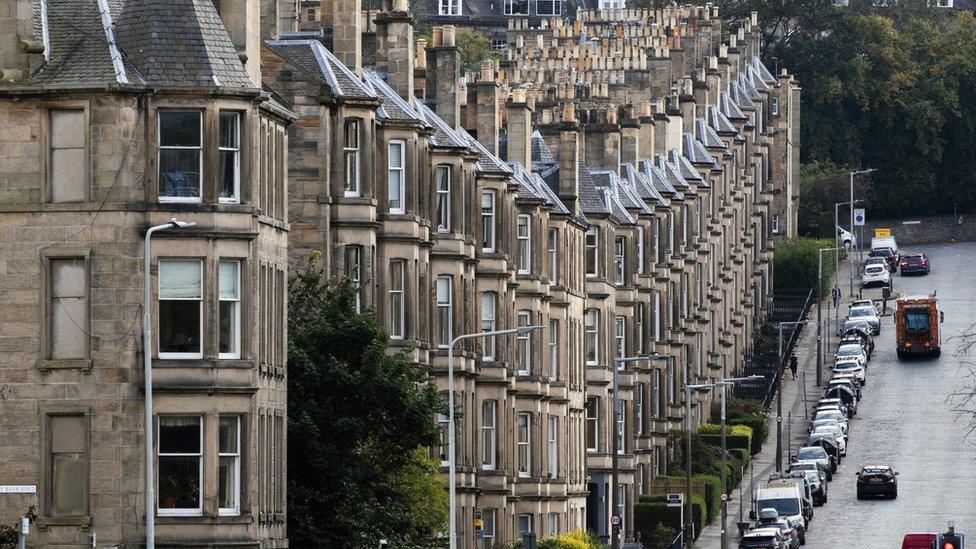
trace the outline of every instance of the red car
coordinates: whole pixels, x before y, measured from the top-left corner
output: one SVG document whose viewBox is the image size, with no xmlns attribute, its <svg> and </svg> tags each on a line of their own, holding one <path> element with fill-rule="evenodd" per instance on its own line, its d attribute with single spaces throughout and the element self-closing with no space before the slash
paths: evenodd
<svg viewBox="0 0 976 549">
<path fill-rule="evenodd" d="M 902 544 L 902 549 L 935 549 L 938 538 L 938 534 L 934 533 L 909 533 L 904 536 Z"/>
<path fill-rule="evenodd" d="M 910 254 L 901 256 L 899 263 L 900 270 L 903 276 L 907 274 L 914 273 L 928 274 L 931 268 L 930 261 L 924 254 Z"/>
</svg>

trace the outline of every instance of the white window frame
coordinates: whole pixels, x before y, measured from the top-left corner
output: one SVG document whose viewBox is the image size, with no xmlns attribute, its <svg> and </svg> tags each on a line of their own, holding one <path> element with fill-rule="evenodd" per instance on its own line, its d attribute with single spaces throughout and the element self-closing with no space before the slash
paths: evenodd
<svg viewBox="0 0 976 549">
<path fill-rule="evenodd" d="M 492 541 L 495 537 L 496 521 L 497 516 L 495 509 L 482 509 L 482 516 L 483 523 L 482 530 L 482 536 L 486 542 L 486 547 L 492 547 Z"/>
<path fill-rule="evenodd" d="M 584 354 L 587 365 L 595 365 L 599 363 L 600 356 L 599 349 L 600 340 L 599 335 L 600 315 L 598 309 L 585 309 L 584 316 Z M 592 360 L 589 356 L 592 349 Z"/>
<path fill-rule="evenodd" d="M 458 16 L 462 15 L 462 0 L 439 0 L 438 5 L 438 16 Z"/>
<path fill-rule="evenodd" d="M 645 325 L 645 305 L 642 301 L 635 304 L 635 340 L 634 344 L 635 350 L 635 354 L 639 355 L 644 353 Z"/>
<path fill-rule="evenodd" d="M 444 412 L 438 412 L 436 418 L 437 424 L 441 430 L 440 435 L 442 443 L 438 444 L 439 452 L 440 467 L 449 467 L 450 463 L 450 458 L 448 454 L 449 446 L 449 433 L 450 417 L 448 413 Z"/>
<path fill-rule="evenodd" d="M 547 516 L 547 534 L 551 536 L 558 535 L 559 527 L 559 514 L 555 512 L 550 512 Z"/>
<path fill-rule="evenodd" d="M 503 5 L 504 15 L 509 16 L 526 16 L 530 15 L 531 10 L 529 1 L 525 0 L 525 12 L 515 12 L 513 4 L 519 0 L 503 0 Z"/>
<path fill-rule="evenodd" d="M 406 144 L 404 140 L 390 140 L 388 143 L 388 152 L 387 156 L 388 164 L 387 176 L 389 213 L 396 214 L 401 214 L 405 213 L 405 175 L 406 153 Z M 394 207 L 392 194 L 389 194 L 389 190 L 394 187 L 390 185 L 390 175 L 396 174 L 397 181 L 396 186 L 398 197 L 398 206 Z M 393 156 L 390 152 L 395 148 L 400 148 L 400 155 L 401 163 L 398 167 L 393 165 Z"/>
<path fill-rule="evenodd" d="M 516 463 L 518 476 L 523 478 L 531 476 L 532 464 L 531 437 L 531 426 L 532 422 L 531 413 L 527 412 L 519 412 L 517 415 L 516 430 Z M 523 422 L 524 424 L 524 439 L 523 436 Z"/>
<path fill-rule="evenodd" d="M 439 348 L 445 349 L 449 347 L 453 338 L 453 278 L 450 276 L 438 276 L 436 280 L 437 331 L 438 337 L 437 344 Z M 443 325 L 446 318 L 446 327 Z"/>
<path fill-rule="evenodd" d="M 481 326 L 481 332 L 491 332 L 496 330 L 497 293 L 490 291 L 481 292 L 480 306 Z M 482 360 L 486 362 L 494 361 L 496 348 L 495 336 L 487 336 L 482 338 Z"/>
<path fill-rule="evenodd" d="M 447 164 L 440 164 L 435 167 L 435 176 L 436 206 L 435 217 L 436 229 L 438 233 L 449 233 L 451 230 L 451 218 L 452 196 L 451 182 L 452 173 L 451 166 Z"/>
<path fill-rule="evenodd" d="M 550 228 L 548 231 L 548 249 L 550 276 L 550 284 L 558 284 L 558 229 Z"/>
<path fill-rule="evenodd" d="M 343 126 L 343 144 L 344 196 L 349 197 L 357 197 L 361 196 L 361 154 L 360 154 L 362 143 L 362 120 L 357 118 L 345 119 Z M 355 144 L 350 143 L 350 132 L 351 128 L 355 133 Z"/>
<path fill-rule="evenodd" d="M 406 278 L 406 261 L 401 259 L 393 259 L 390 263 L 390 272 L 388 294 L 388 310 L 390 338 L 396 340 L 403 340 L 405 337 L 405 290 L 404 286 Z M 399 314 L 397 319 L 393 317 L 393 306 L 394 300 L 399 301 Z M 399 281 L 394 275 L 394 266 L 399 267 Z"/>
<path fill-rule="evenodd" d="M 554 415 L 549 415 L 548 420 L 547 431 L 548 471 L 551 478 L 557 478 L 559 469 L 558 466 L 558 418 Z"/>
<path fill-rule="evenodd" d="M 177 203 L 201 203 L 203 198 L 203 190 L 204 176 L 203 172 L 204 132 L 204 128 L 203 111 L 191 109 L 158 109 L 157 114 L 157 185 L 157 197 L 160 202 Z M 199 157 L 199 170 L 198 197 L 170 197 L 160 194 L 162 177 L 160 170 L 162 169 L 161 156 L 161 150 L 194 150 L 198 151 Z M 164 113 L 173 113 L 176 112 L 189 112 L 196 113 L 199 118 L 200 134 L 200 145 L 197 147 L 175 146 L 163 146 L 161 143 L 161 120 Z"/>
<path fill-rule="evenodd" d="M 482 228 L 483 233 L 482 238 L 482 252 L 491 253 L 495 252 L 496 246 L 496 192 L 492 188 L 481 192 L 481 206 Z"/>
<path fill-rule="evenodd" d="M 771 114 L 776 117 L 779 113 L 779 98 L 775 97 L 771 97 Z"/>
<path fill-rule="evenodd" d="M 361 297 L 362 287 L 362 264 L 363 246 L 359 245 L 346 245 L 344 248 L 344 255 L 346 275 L 355 288 L 355 309 L 357 313 L 361 312 L 362 301 Z"/>
<path fill-rule="evenodd" d="M 655 369 L 652 373 L 652 392 L 651 396 L 652 416 L 658 418 L 662 417 L 660 412 L 661 410 L 662 398 L 661 400 L 662 373 L 660 369 Z"/>
<path fill-rule="evenodd" d="M 220 303 L 227 302 L 235 303 L 233 310 L 235 314 L 232 322 L 234 333 L 232 350 L 224 353 L 218 353 L 218 359 L 237 359 L 241 358 L 241 338 L 242 334 L 241 327 L 242 308 L 241 303 L 241 279 L 242 264 L 241 260 L 232 259 L 228 260 L 220 260 L 218 266 L 218 300 Z M 219 267 L 224 264 L 234 264 L 236 277 L 235 284 L 237 292 L 236 297 L 232 299 L 225 299 L 220 296 L 219 285 L 219 281 L 222 271 Z M 218 316 L 220 313 L 220 308 L 218 305 Z M 218 349 L 220 343 L 218 336 Z"/>
<path fill-rule="evenodd" d="M 561 16 L 563 12 L 563 0 L 537 0 L 536 5 L 536 15 L 542 17 L 546 17 Z M 544 12 L 539 9 L 539 5 L 543 4 L 548 4 L 552 5 L 552 13 Z"/>
<path fill-rule="evenodd" d="M 780 218 L 779 214 L 773 214 L 772 218 L 771 227 L 771 231 L 773 235 L 778 235 L 780 231 L 779 224 L 780 226 Z"/>
<path fill-rule="evenodd" d="M 516 520 L 516 529 L 520 538 L 522 534 L 530 533 L 534 533 L 533 522 L 533 515 L 530 513 L 522 513 L 517 515 Z M 521 523 L 524 519 L 527 527 L 523 530 Z"/>
<path fill-rule="evenodd" d="M 517 218 L 517 229 L 516 233 L 517 243 L 517 272 L 520 274 L 526 274 L 530 273 L 532 268 L 531 237 L 532 230 L 531 217 L 525 214 L 519 214 Z"/>
<path fill-rule="evenodd" d="M 532 331 L 517 332 L 517 347 L 518 375 L 531 375 L 532 371 Z M 517 314 L 517 319 L 519 327 L 532 325 L 532 312 L 528 310 L 519 310 Z"/>
<path fill-rule="evenodd" d="M 236 134 L 237 147 L 226 147 L 219 145 L 222 140 L 220 138 L 220 124 L 218 124 L 218 147 L 219 152 L 228 152 L 233 153 L 234 159 L 234 188 L 233 195 L 229 197 L 219 197 L 219 203 L 235 204 L 240 203 L 241 160 L 241 139 L 242 135 L 241 126 L 242 117 L 240 112 L 234 111 L 220 111 L 218 117 L 232 116 L 234 120 L 234 131 Z M 220 190 L 218 187 L 218 196 Z"/>
<path fill-rule="evenodd" d="M 185 259 L 174 258 L 170 259 L 159 259 L 157 263 L 161 264 L 171 262 L 197 262 L 200 266 L 200 298 L 168 298 L 164 301 L 195 301 L 198 303 L 199 315 L 199 334 L 200 348 L 199 352 L 193 352 L 189 353 L 181 352 L 162 352 L 159 337 L 162 331 L 159 324 L 162 320 L 161 315 L 157 315 L 157 346 L 159 359 L 203 359 L 203 353 L 204 341 L 203 337 L 204 333 L 203 298 L 204 290 L 203 286 L 204 270 L 203 261 L 198 259 Z M 162 301 L 160 288 L 161 276 L 157 276 L 157 311 L 159 311 L 160 302 Z"/>
<path fill-rule="evenodd" d="M 481 466 L 482 470 L 494 470 L 497 465 L 497 411 L 498 409 L 496 400 L 483 400 L 482 405 L 481 429 L 482 457 Z"/>
<path fill-rule="evenodd" d="M 241 491 L 241 469 L 242 447 L 241 437 L 242 433 L 241 424 L 242 424 L 241 417 L 237 415 L 221 415 L 220 420 L 227 418 L 234 419 L 236 428 L 236 436 L 237 448 L 235 452 L 221 452 L 219 446 L 219 434 L 218 437 L 218 468 L 219 466 L 219 459 L 227 457 L 234 458 L 234 474 L 235 482 L 234 505 L 231 507 L 218 509 L 218 515 L 225 516 L 235 516 L 240 515 Z"/>
<path fill-rule="evenodd" d="M 644 399 L 645 387 L 645 383 L 637 383 L 635 386 L 635 398 L 634 402 L 635 414 L 635 431 L 637 435 L 644 435 L 644 408 L 645 404 Z"/>
<path fill-rule="evenodd" d="M 600 231 L 599 227 L 591 226 L 586 231 L 584 240 L 585 246 L 584 265 L 586 277 L 598 277 L 600 272 L 599 263 L 600 259 L 599 248 L 599 235 Z M 591 252 L 593 259 L 591 264 L 589 257 Z M 591 265 L 594 270 L 590 270 Z"/>
<path fill-rule="evenodd" d="M 618 527 L 621 532 L 625 532 L 625 524 L 626 498 L 626 485 L 622 484 L 618 484 L 617 491 L 615 495 L 616 512 L 620 519 L 620 524 Z"/>
<path fill-rule="evenodd" d="M 636 476 L 636 488 L 638 497 L 644 494 L 645 483 L 644 482 L 644 478 L 646 474 L 646 466 L 642 463 L 637 464 L 635 476 Z"/>
<path fill-rule="evenodd" d="M 159 415 L 156 421 L 156 452 L 157 462 L 164 457 L 183 457 L 192 456 L 197 457 L 199 475 L 198 480 L 198 496 L 199 506 L 195 508 L 162 508 L 159 504 L 159 498 L 162 490 L 156 490 L 156 516 L 201 516 L 203 513 L 204 461 L 204 416 Z M 200 433 L 199 452 L 195 453 L 162 453 L 160 449 L 162 440 L 160 431 L 162 420 L 166 417 L 193 417 L 197 419 Z M 156 468 L 156 485 L 160 485 L 159 475 L 161 467 Z"/>
<path fill-rule="evenodd" d="M 626 402 L 621 399 L 616 400 L 615 423 L 615 434 L 617 437 L 617 454 L 622 455 L 626 453 L 626 416 L 625 412 L 626 408 Z"/>
<path fill-rule="evenodd" d="M 624 358 L 626 355 L 626 324 L 624 316 L 615 316 L 614 320 L 615 336 L 616 358 Z M 624 370 L 624 363 L 620 362 L 618 365 L 618 370 Z"/>
<path fill-rule="evenodd" d="M 584 427 L 584 432 L 585 444 L 587 453 L 595 453 L 599 451 L 600 439 L 600 401 L 599 397 L 593 396 L 587 398 L 584 407 L 584 411 L 586 424 Z M 592 425 L 594 434 L 593 441 L 596 446 L 590 446 L 590 442 L 588 434 L 590 425 Z M 587 405 L 591 402 L 593 402 L 592 409 L 593 413 L 592 417 L 589 413 L 591 408 Z"/>
<path fill-rule="evenodd" d="M 559 351 L 558 347 L 559 343 L 559 321 L 555 319 L 550 319 L 549 326 L 549 377 L 550 381 L 558 380 L 558 359 Z"/>
<path fill-rule="evenodd" d="M 613 258 L 614 264 L 614 283 L 619 286 L 624 285 L 626 281 L 625 264 L 625 253 L 626 241 L 625 237 L 619 236 L 614 237 L 614 254 Z"/>
</svg>

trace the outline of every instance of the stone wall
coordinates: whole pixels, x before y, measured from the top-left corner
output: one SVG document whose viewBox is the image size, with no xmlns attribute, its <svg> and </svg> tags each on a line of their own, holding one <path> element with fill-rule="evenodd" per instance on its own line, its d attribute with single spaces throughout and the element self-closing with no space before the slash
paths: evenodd
<svg viewBox="0 0 976 549">
<path fill-rule="evenodd" d="M 875 228 L 890 228 L 901 249 L 908 245 L 913 245 L 948 242 L 967 241 L 976 241 L 976 216 L 967 215 L 949 216 L 920 217 L 872 221 L 868 220 L 864 232 L 865 243 L 869 244 L 871 236 L 873 236 Z"/>
</svg>

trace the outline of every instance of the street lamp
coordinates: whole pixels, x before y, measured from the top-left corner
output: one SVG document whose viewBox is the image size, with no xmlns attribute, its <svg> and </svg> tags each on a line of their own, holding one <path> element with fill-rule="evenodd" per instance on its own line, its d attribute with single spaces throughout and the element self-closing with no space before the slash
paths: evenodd
<svg viewBox="0 0 976 549">
<path fill-rule="evenodd" d="M 782 444 L 781 440 L 782 428 L 782 381 L 784 360 L 783 353 L 783 327 L 788 326 L 805 325 L 809 321 L 803 320 L 804 321 L 781 322 L 777 323 L 778 335 L 778 363 L 776 371 L 777 416 L 776 468 L 777 472 L 782 471 Z"/>
<path fill-rule="evenodd" d="M 721 534 L 721 549 L 726 549 L 727 543 L 727 505 L 728 501 L 726 471 L 726 455 L 727 451 L 726 440 L 726 387 L 741 381 L 764 379 L 764 376 L 757 374 L 745 377 L 735 377 L 725 378 L 715 383 L 721 386 L 721 407 L 720 415 L 722 456 L 721 454 L 722 511 Z"/>
<path fill-rule="evenodd" d="M 616 515 L 618 506 L 621 502 L 617 502 L 617 497 L 619 482 L 619 441 L 622 434 L 619 430 L 620 411 L 619 406 L 619 372 L 625 363 L 658 359 L 668 355 L 637 355 L 628 357 L 618 357 L 613 359 L 612 384 L 612 401 L 614 434 L 612 445 L 612 454 L 611 458 L 612 464 L 610 506 L 610 512 Z M 619 532 L 621 524 L 611 524 L 611 545 L 613 549 L 619 549 Z"/>
<path fill-rule="evenodd" d="M 816 378 L 816 384 L 818 387 L 822 385 L 822 375 L 821 371 L 822 357 L 822 310 L 821 305 L 822 297 L 822 261 L 824 252 L 838 251 L 841 248 L 822 248 L 818 250 L 818 266 L 817 289 L 817 355 Z M 835 278 L 837 274 L 835 271 Z"/>
<path fill-rule="evenodd" d="M 143 332 L 144 386 L 145 430 L 146 490 L 145 494 L 146 534 L 146 549 L 154 549 L 154 509 L 155 503 L 154 484 L 153 449 L 153 416 L 152 371 L 151 284 L 151 237 L 155 232 L 171 229 L 177 229 L 195 226 L 195 222 L 178 221 L 175 217 L 167 223 L 151 227 L 145 233 L 144 250 L 144 263 Z"/>
<path fill-rule="evenodd" d="M 451 342 L 448 349 L 448 391 L 449 421 L 448 425 L 449 483 L 449 549 L 457 549 L 456 473 L 455 411 L 453 350 L 458 341 L 511 334 L 527 334 L 545 327 L 541 325 L 517 326 L 511 329 L 465 334 L 457 336 Z"/>
<path fill-rule="evenodd" d="M 850 210 L 850 229 L 853 237 L 854 231 L 854 176 L 871 173 L 877 170 L 868 167 L 868 169 L 855 171 L 850 173 L 850 201 L 851 205 Z M 853 267 L 851 270 L 851 275 L 850 280 L 851 282 L 850 291 L 853 296 Z M 858 242 L 858 249 L 860 250 L 863 243 Z"/>
<path fill-rule="evenodd" d="M 854 204 L 865 202 L 863 199 L 858 199 L 851 202 L 835 202 L 835 215 L 834 219 L 835 223 L 835 227 L 834 231 L 835 235 L 835 245 L 837 251 L 835 253 L 835 272 L 839 272 L 839 250 L 843 248 L 843 244 L 840 240 L 837 229 L 839 228 L 839 207 L 845 205 L 850 205 L 851 215 L 853 215 Z M 854 227 L 850 226 L 850 231 L 852 238 L 851 244 L 853 249 L 854 241 Z M 838 282 L 835 278 L 835 288 Z"/>
<path fill-rule="evenodd" d="M 684 514 L 685 522 L 682 526 L 683 530 L 683 542 L 693 537 L 689 527 L 692 522 L 692 518 L 693 508 L 691 498 L 691 477 L 692 473 L 691 456 L 691 390 L 705 389 L 714 387 L 717 383 L 695 384 L 685 384 L 685 391 L 686 411 L 685 416 L 686 438 L 686 450 L 685 454 L 686 470 L 685 495 L 686 510 Z"/>
</svg>

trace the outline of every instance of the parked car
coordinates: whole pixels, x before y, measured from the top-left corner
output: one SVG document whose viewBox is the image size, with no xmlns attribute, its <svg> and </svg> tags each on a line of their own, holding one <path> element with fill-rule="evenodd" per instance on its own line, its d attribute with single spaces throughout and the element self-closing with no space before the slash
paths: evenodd
<svg viewBox="0 0 976 549">
<path fill-rule="evenodd" d="M 860 343 L 847 343 L 839 346 L 835 355 L 835 362 L 841 362 L 854 361 L 862 367 L 866 367 L 868 362 L 868 358 L 867 354 Z"/>
<path fill-rule="evenodd" d="M 856 318 L 846 318 L 837 335 L 842 335 L 854 331 L 864 331 L 874 336 L 875 328 L 868 319 Z M 880 318 L 879 320 L 879 331 L 880 329 Z"/>
<path fill-rule="evenodd" d="M 871 250 L 880 249 L 891 249 L 895 254 L 899 254 L 899 250 L 898 245 L 894 236 L 884 236 L 880 237 L 873 237 L 871 240 Z"/>
<path fill-rule="evenodd" d="M 849 308 L 850 309 L 865 307 L 872 307 L 877 315 L 880 312 L 877 308 L 876 304 L 873 300 L 869 299 L 857 299 L 859 300 L 854 300 L 850 303 Z"/>
<path fill-rule="evenodd" d="M 890 271 L 890 267 L 885 257 L 869 257 L 864 261 L 864 266 L 867 267 L 871 265 L 881 265 L 886 269 Z"/>
<path fill-rule="evenodd" d="M 814 505 L 821 506 L 827 502 L 827 484 L 828 480 L 827 475 L 822 465 L 816 461 L 799 461 L 791 464 L 788 470 L 789 473 L 802 473 L 806 476 L 812 487 L 812 495 Z"/>
<path fill-rule="evenodd" d="M 841 345 L 847 340 L 857 339 L 866 349 L 869 359 L 873 353 L 874 345 L 873 335 L 871 335 L 872 331 L 869 326 L 865 325 L 862 327 L 855 327 L 842 334 Z"/>
<path fill-rule="evenodd" d="M 799 448 L 797 452 L 791 458 L 793 462 L 813 461 L 819 464 L 825 470 L 828 481 L 832 481 L 833 475 L 837 467 L 837 463 L 826 451 L 823 447 L 818 445 L 818 446 L 803 447 Z"/>
<path fill-rule="evenodd" d="M 888 265 L 890 272 L 894 273 L 897 271 L 898 261 L 898 256 L 896 251 L 890 248 L 877 248 L 870 251 L 869 257 L 880 257 L 884 258 Z"/>
<path fill-rule="evenodd" d="M 838 425 L 830 425 L 820 424 L 822 425 L 815 426 L 811 434 L 827 433 L 831 433 L 843 441 L 843 445 L 839 444 L 839 446 L 843 446 L 842 453 L 846 456 L 846 445 L 848 441 L 847 433 Z"/>
<path fill-rule="evenodd" d="M 830 436 L 824 435 L 819 435 L 812 440 L 808 436 L 808 442 L 807 446 L 821 446 L 836 463 L 838 468 L 841 465 L 842 459 L 839 449 Z"/>
<path fill-rule="evenodd" d="M 857 396 L 859 400 L 863 397 L 863 384 L 861 380 L 856 377 L 854 373 L 840 373 L 834 372 L 830 381 L 838 380 L 838 381 L 842 380 L 850 383 L 859 390 Z"/>
<path fill-rule="evenodd" d="M 904 535 L 901 549 L 931 549 L 936 546 L 940 534 L 932 533 L 908 533 Z"/>
<path fill-rule="evenodd" d="M 801 545 L 797 529 L 792 526 L 787 519 L 780 517 L 776 509 L 770 508 L 760 510 L 755 529 L 775 528 L 779 530 L 783 536 L 786 543 L 786 547 L 790 549 L 798 549 Z"/>
<path fill-rule="evenodd" d="M 853 414 L 848 405 L 840 399 L 836 397 L 827 397 L 825 396 L 818 400 L 815 412 L 838 411 L 842 413 L 842 418 L 850 418 Z"/>
<path fill-rule="evenodd" d="M 924 275 L 930 273 L 930 261 L 926 255 L 920 253 L 916 254 L 903 255 L 899 262 L 899 266 L 902 275 L 919 273 Z"/>
<path fill-rule="evenodd" d="M 814 431 L 817 427 L 827 425 L 836 427 L 846 434 L 847 434 L 846 428 L 840 424 L 840 422 L 834 419 L 822 419 L 818 420 L 811 421 L 810 426 L 810 432 Z"/>
<path fill-rule="evenodd" d="M 861 386 L 859 381 L 852 377 L 844 377 L 832 376 L 830 380 L 828 380 L 827 389 L 837 386 L 846 388 L 853 392 L 858 402 L 861 398 Z"/>
<path fill-rule="evenodd" d="M 829 387 L 825 392 L 824 396 L 828 398 L 840 398 L 850 409 L 852 414 L 857 415 L 857 395 L 849 388 L 835 385 Z"/>
<path fill-rule="evenodd" d="M 881 325 L 880 318 L 876 310 L 873 306 L 852 307 L 848 315 L 848 320 L 854 320 L 863 321 L 869 324 L 872 329 L 872 335 L 880 335 Z M 847 331 L 847 326 L 845 325 L 844 333 Z"/>
<path fill-rule="evenodd" d="M 833 370 L 833 374 L 837 375 L 840 374 L 851 374 L 855 376 L 863 387 L 866 382 L 866 371 L 864 367 L 852 360 L 843 360 L 835 363 Z"/>
<path fill-rule="evenodd" d="M 850 248 L 854 248 L 857 247 L 857 241 L 855 237 L 851 232 L 846 230 L 839 226 L 837 226 L 837 234 L 842 246 Z"/>
<path fill-rule="evenodd" d="M 865 267 L 862 275 L 861 286 L 865 288 L 876 286 L 888 286 L 891 282 L 891 272 L 887 269 L 878 265 L 871 265 Z"/>
<path fill-rule="evenodd" d="M 787 543 L 781 532 L 778 528 L 762 528 L 751 530 L 742 536 L 739 542 L 739 549 L 788 549 Z"/>
<path fill-rule="evenodd" d="M 862 499 L 867 496 L 872 495 L 888 496 L 893 499 L 897 498 L 897 480 L 898 472 L 894 471 L 890 466 L 884 465 L 872 465 L 863 467 L 857 474 L 856 494 L 858 499 Z"/>
<path fill-rule="evenodd" d="M 834 419 L 840 422 L 845 432 L 848 431 L 849 416 L 848 412 L 842 411 L 839 407 L 835 406 L 830 408 L 826 407 L 816 409 L 813 421 L 820 419 Z"/>
<path fill-rule="evenodd" d="M 832 442 L 837 448 L 841 457 L 846 456 L 847 452 L 847 448 L 846 441 L 843 435 L 836 431 L 821 430 L 809 434 L 806 441 L 807 446 L 818 444 L 822 440 L 826 439 Z"/>
</svg>

